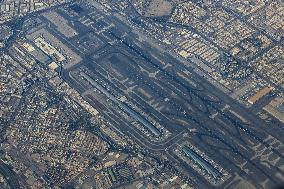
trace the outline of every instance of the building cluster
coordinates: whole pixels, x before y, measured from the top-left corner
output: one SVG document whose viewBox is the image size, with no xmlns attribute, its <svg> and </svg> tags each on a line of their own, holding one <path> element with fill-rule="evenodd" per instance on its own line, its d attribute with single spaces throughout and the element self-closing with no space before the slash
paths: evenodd
<svg viewBox="0 0 284 189">
<path fill-rule="evenodd" d="M 192 187 L 185 177 L 172 167 L 166 167 L 160 166 L 158 162 L 154 158 L 146 157 L 142 154 L 136 155 L 130 155 L 123 153 L 111 152 L 107 155 L 106 155 L 100 163 L 91 167 L 88 171 L 78 176 L 75 181 L 77 188 L 106 188 L 104 189 L 113 188 L 124 188 L 147 189 L 145 188 L 153 189 L 161 187 L 166 188 L 173 188 L 192 189 Z"/>
<path fill-rule="evenodd" d="M 0 23 L 3 23 L 10 20 L 15 17 L 18 17 L 26 15 L 26 14 L 41 10 L 57 5 L 67 2 L 69 0 L 3 0 L 1 1 L 0 2 Z"/>
<path fill-rule="evenodd" d="M 0 90 L 1 88 L 0 97 L 0 101 L 1 105 L 0 110 L 0 115 L 2 124 L 4 125 L 11 119 L 13 119 L 13 117 L 22 97 L 22 93 L 24 89 L 24 83 L 22 82 L 24 78 L 28 76 L 29 75 L 25 73 L 25 71 L 18 62 L 14 60 L 11 56 L 10 56 L 6 54 L 0 57 L 1 64 L 0 65 Z"/>
<path fill-rule="evenodd" d="M 5 136 L 11 148 L 15 148 L 19 149 L 23 156 L 23 161 L 27 156 L 34 164 L 29 171 L 21 166 L 14 172 L 21 172 L 21 174 L 27 174 L 40 173 L 44 180 L 60 185 L 70 180 L 84 170 L 89 164 L 93 162 L 93 159 L 105 154 L 108 149 L 108 144 L 100 138 L 85 129 L 77 120 L 83 116 L 87 122 L 89 119 L 89 115 L 97 115 L 98 112 L 91 106 L 78 94 L 62 82 L 61 88 L 56 85 L 56 74 L 48 65 L 38 61 L 36 54 L 31 53 L 37 47 L 24 40 L 20 40 L 9 49 L 9 54 L 5 54 L 1 56 L 1 78 L 0 82 L 1 90 L 1 117 L 6 118 L 1 121 L 1 125 L 6 123 Z M 26 177 L 35 181 L 26 180 L 30 185 L 34 182 L 42 182 L 30 176 Z M 16 163 L 28 167 L 29 165 L 19 159 Z M 33 169 L 33 166 L 39 167 L 38 170 Z M 90 122 L 88 126 L 93 125 Z M 17 168 L 16 164 L 12 164 Z"/>
<path fill-rule="evenodd" d="M 284 86 L 284 80 L 283 75 L 284 67 L 283 63 L 284 57 L 284 49 L 283 45 L 276 45 L 263 54 L 253 61 L 251 64 L 255 69 L 259 73 L 276 85 L 280 86 L 282 89 Z"/>
<path fill-rule="evenodd" d="M 59 98 L 56 93 L 44 86 L 36 84 L 37 85 L 31 87 L 25 94 L 24 100 L 30 103 L 24 103 L 17 108 L 19 112 L 14 123 L 7 130 L 7 136 L 9 143 L 18 148 L 25 154 L 29 154 L 32 158 L 41 168 L 52 181 L 61 184 L 69 180 L 82 171 L 92 162 L 92 158 L 104 154 L 108 148 L 107 144 L 96 136 L 86 131 L 77 130 L 73 131 L 69 128 L 73 121 L 77 119 L 79 115 L 77 115 L 75 110 L 67 104 L 64 100 Z M 80 125 L 75 126 L 80 127 Z"/>
</svg>

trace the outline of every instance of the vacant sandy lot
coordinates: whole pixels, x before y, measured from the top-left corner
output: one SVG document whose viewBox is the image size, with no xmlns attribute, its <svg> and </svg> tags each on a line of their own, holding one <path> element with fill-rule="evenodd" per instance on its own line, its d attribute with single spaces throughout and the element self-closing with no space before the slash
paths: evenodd
<svg viewBox="0 0 284 189">
<path fill-rule="evenodd" d="M 173 6 L 171 2 L 172 1 L 162 0 L 145 0 L 139 3 L 138 4 L 138 0 L 133 0 L 133 5 L 136 5 L 137 11 L 142 15 L 146 17 L 160 17 L 169 15 L 171 13 Z"/>
</svg>

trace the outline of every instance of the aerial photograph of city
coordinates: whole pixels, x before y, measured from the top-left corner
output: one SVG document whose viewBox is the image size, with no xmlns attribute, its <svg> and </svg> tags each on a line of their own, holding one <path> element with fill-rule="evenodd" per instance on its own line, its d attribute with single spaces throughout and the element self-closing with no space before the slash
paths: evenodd
<svg viewBox="0 0 284 189">
<path fill-rule="evenodd" d="M 0 0 L 0 189 L 284 189 L 284 0 Z"/>
</svg>

